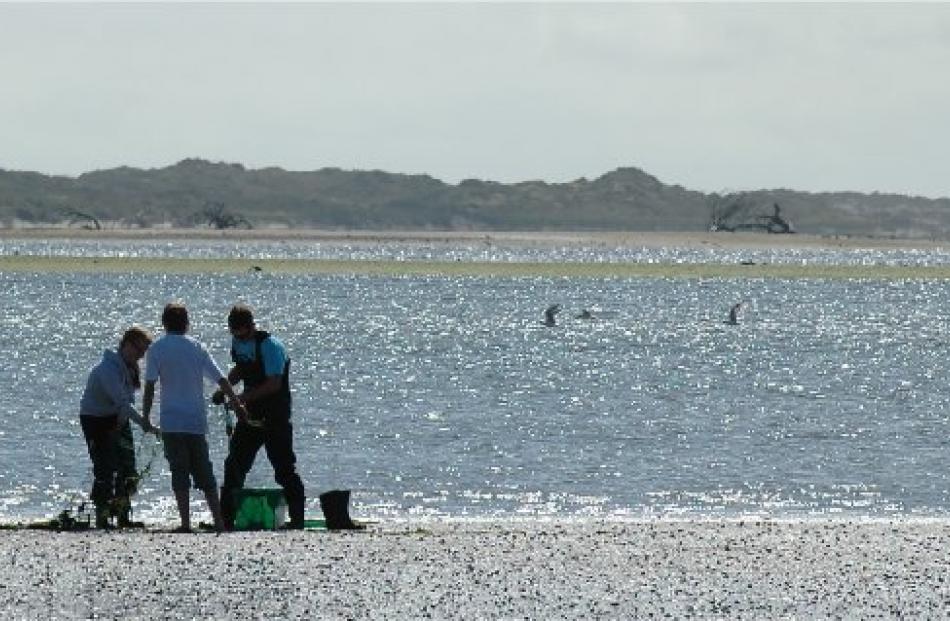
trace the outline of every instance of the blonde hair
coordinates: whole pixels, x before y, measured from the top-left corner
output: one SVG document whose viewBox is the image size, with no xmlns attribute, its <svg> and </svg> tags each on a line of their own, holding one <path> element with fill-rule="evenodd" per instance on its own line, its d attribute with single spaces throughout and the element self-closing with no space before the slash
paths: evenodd
<svg viewBox="0 0 950 621">
<path fill-rule="evenodd" d="M 125 331 L 120 341 L 120 347 L 129 342 L 136 342 L 144 344 L 146 347 L 151 345 L 153 341 L 153 336 L 149 331 L 142 327 L 133 325 Z"/>
</svg>

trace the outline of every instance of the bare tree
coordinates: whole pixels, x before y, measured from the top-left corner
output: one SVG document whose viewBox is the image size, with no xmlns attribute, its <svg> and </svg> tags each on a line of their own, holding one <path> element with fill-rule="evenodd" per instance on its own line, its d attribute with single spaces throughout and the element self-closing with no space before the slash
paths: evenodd
<svg viewBox="0 0 950 621">
<path fill-rule="evenodd" d="M 781 208 L 777 203 L 773 203 L 771 214 L 765 213 L 768 208 L 749 194 L 740 192 L 723 195 L 712 195 L 709 201 L 710 215 L 709 230 L 732 232 L 743 230 L 750 231 L 764 231 L 770 233 L 794 233 L 791 223 L 781 215 Z"/>
<path fill-rule="evenodd" d="M 88 230 L 102 230 L 101 222 L 93 215 L 73 208 L 66 208 L 64 211 L 66 216 L 69 220 L 69 224 L 75 224 L 83 221 L 82 228 Z"/>
<path fill-rule="evenodd" d="M 199 216 L 200 220 L 217 229 L 221 230 L 225 229 L 238 228 L 252 229 L 253 227 L 247 219 L 230 211 L 224 203 L 208 201 Z"/>
</svg>

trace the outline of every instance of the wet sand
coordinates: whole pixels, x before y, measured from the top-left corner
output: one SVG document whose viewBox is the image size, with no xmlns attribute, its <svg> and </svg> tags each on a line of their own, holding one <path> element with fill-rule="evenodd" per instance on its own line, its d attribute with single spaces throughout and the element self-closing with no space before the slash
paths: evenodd
<svg viewBox="0 0 950 621">
<path fill-rule="evenodd" d="M 950 265 L 914 266 L 803 264 L 684 263 L 512 262 L 394 260 L 255 259 L 155 258 L 95 257 L 44 257 L 22 256 L 0 256 L 0 272 L 33 273 L 172 274 L 302 274 L 306 275 L 335 274 L 377 276 L 520 277 L 623 278 L 755 278 L 808 279 L 943 280 L 950 279 Z"/>
<path fill-rule="evenodd" d="M 12 530 L 0 534 L 0 561 L 8 570 L 0 585 L 0 607 L 8 618 L 369 618 L 378 619 L 457 618 L 769 618 L 943 618 L 950 605 L 950 520 L 848 521 L 814 519 L 803 521 L 678 521 L 606 522 L 596 520 L 380 523 L 361 533 L 302 532 L 177 535 L 157 532 L 61 534 Z"/>
<path fill-rule="evenodd" d="M 374 260 L 189 258 L 68 257 L 23 255 L 0 254 L 0 272 L 39 273 L 150 273 L 173 274 L 258 272 L 268 274 L 351 274 L 377 276 L 579 277 L 602 278 L 851 278 L 874 279 L 950 279 L 950 266 L 782 264 L 750 264 L 738 260 L 732 263 L 530 262 L 416 260 Z M 673 247 L 687 248 L 718 247 L 736 250 L 770 248 L 807 248 L 950 249 L 950 245 L 922 240 L 892 240 L 742 233 L 500 233 L 350 232 L 268 229 L 245 231 L 111 229 L 104 231 L 86 231 L 74 229 L 0 229 L 0 239 L 51 238 L 88 239 L 213 239 L 237 242 L 243 239 L 309 241 L 316 243 L 352 245 L 395 244 L 493 244 L 498 246 Z"/>
<path fill-rule="evenodd" d="M 96 231 L 77 228 L 54 227 L 50 228 L 0 228 L 0 239 L 170 239 L 300 241 L 351 244 L 396 243 L 453 245 L 461 243 L 492 244 L 502 246 L 568 246 L 716 248 L 738 249 L 801 248 L 886 249 L 893 248 L 950 249 L 950 240 L 911 238 L 797 234 L 783 235 L 749 232 L 730 233 L 697 231 L 562 232 L 540 231 L 360 231 L 274 228 L 261 228 L 249 230 L 179 229 L 168 228 L 140 229 L 108 228 Z"/>
</svg>

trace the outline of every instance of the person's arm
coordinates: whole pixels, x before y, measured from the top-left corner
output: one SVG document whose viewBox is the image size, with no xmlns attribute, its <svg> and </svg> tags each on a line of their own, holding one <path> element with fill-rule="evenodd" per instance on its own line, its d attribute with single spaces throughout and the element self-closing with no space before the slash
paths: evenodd
<svg viewBox="0 0 950 621">
<path fill-rule="evenodd" d="M 238 366 L 234 365 L 230 370 L 227 375 L 227 379 L 232 386 L 236 385 L 242 379 L 239 370 Z"/>
<path fill-rule="evenodd" d="M 280 390 L 282 383 L 282 376 L 268 376 L 262 383 L 250 390 L 246 390 L 240 395 L 240 399 L 246 404 L 254 401 L 259 400 L 276 393 Z"/>
<path fill-rule="evenodd" d="M 151 424 L 150 419 L 150 414 L 154 399 L 155 383 L 154 379 L 150 381 L 146 380 L 143 393 L 142 416 L 149 427 L 157 433 L 160 431 Z"/>
<path fill-rule="evenodd" d="M 150 417 L 150 413 L 154 402 L 155 384 L 158 379 L 158 371 L 155 348 L 150 347 L 146 353 L 145 363 L 144 387 L 142 401 L 142 415 L 146 423 L 153 433 L 159 436 L 162 430 L 151 424 Z"/>
<path fill-rule="evenodd" d="M 233 366 L 227 374 L 227 379 L 232 388 L 241 380 L 240 372 L 237 366 Z M 216 389 L 212 395 L 212 403 L 219 405 L 223 404 L 225 401 L 225 393 L 220 389 Z"/>
<path fill-rule="evenodd" d="M 203 364 L 205 377 L 210 380 L 215 381 L 219 387 L 215 394 L 220 393 L 224 395 L 231 408 L 235 413 L 239 420 L 246 420 L 247 416 L 247 410 L 234 391 L 232 386 L 228 379 L 223 373 L 205 348 L 201 346 L 202 355 L 204 360 Z M 211 399 L 215 400 L 214 395 Z"/>
<path fill-rule="evenodd" d="M 234 391 L 227 378 L 222 377 L 218 382 L 219 390 L 227 399 L 230 406 L 239 420 L 243 421 L 247 419 L 248 413 L 246 408 Z"/>
<path fill-rule="evenodd" d="M 120 414 L 119 421 L 120 427 L 126 419 L 130 419 L 142 428 L 146 432 L 155 432 L 157 431 L 151 423 L 149 419 L 143 416 L 131 405 L 127 405 Z"/>
<path fill-rule="evenodd" d="M 99 373 L 101 385 L 107 394 L 109 399 L 118 412 L 116 427 L 118 428 L 124 425 L 127 420 L 131 420 L 147 431 L 151 428 L 147 421 L 142 417 L 133 405 L 134 399 L 133 394 L 122 376 L 114 373 Z"/>
</svg>

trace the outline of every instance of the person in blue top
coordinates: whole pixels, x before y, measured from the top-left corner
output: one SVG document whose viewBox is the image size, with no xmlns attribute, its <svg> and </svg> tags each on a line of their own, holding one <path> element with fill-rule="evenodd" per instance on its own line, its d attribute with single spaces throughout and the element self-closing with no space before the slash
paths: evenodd
<svg viewBox="0 0 950 621">
<path fill-rule="evenodd" d="M 101 361 L 90 371 L 80 402 L 80 422 L 93 468 L 94 481 L 91 496 L 95 508 L 97 528 L 111 528 L 113 516 L 120 528 L 136 525 L 131 520 L 131 497 L 137 489 L 138 477 L 135 466 L 134 449 L 130 420 L 142 427 L 145 431 L 159 433 L 134 407 L 135 391 L 141 386 L 139 364 L 152 342 L 152 336 L 142 328 L 134 326 L 125 331 L 116 350 L 105 350 Z"/>
<path fill-rule="evenodd" d="M 273 468 L 276 482 L 283 488 L 288 508 L 289 528 L 304 528 L 305 489 L 295 465 L 296 459 L 293 449 L 289 379 L 290 360 L 281 341 L 269 333 L 257 329 L 251 308 L 239 303 L 230 310 L 227 321 L 232 338 L 231 354 L 234 365 L 228 374 L 230 384 L 243 383 L 243 391 L 238 397 L 248 410 L 247 418 L 240 417 L 230 439 L 224 470 L 224 479 L 221 491 L 222 513 L 226 529 L 233 529 L 236 510 L 233 493 L 241 489 L 262 445 Z M 220 403 L 222 395 L 216 394 L 213 400 Z"/>
<path fill-rule="evenodd" d="M 204 386 L 206 380 L 216 383 L 242 419 L 247 414 L 224 375 L 203 344 L 188 334 L 190 323 L 187 309 L 182 303 L 168 303 L 163 310 L 161 322 L 167 333 L 155 342 L 147 351 L 142 413 L 148 422 L 155 395 L 157 382 L 161 385 L 159 414 L 164 451 L 171 473 L 172 486 L 181 523 L 175 532 L 191 533 L 190 494 L 191 483 L 205 495 L 217 531 L 224 531 L 225 525 L 221 516 L 217 482 L 213 472 L 206 436 L 208 430 Z"/>
</svg>

